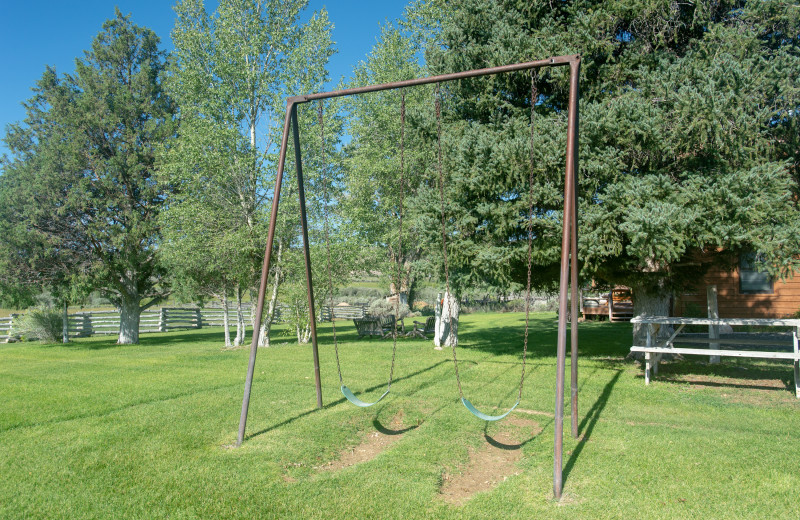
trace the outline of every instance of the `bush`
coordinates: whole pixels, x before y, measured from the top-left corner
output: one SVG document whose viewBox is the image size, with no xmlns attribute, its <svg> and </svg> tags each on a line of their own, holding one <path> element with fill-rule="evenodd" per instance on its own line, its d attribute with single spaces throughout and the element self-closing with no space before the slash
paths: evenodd
<svg viewBox="0 0 800 520">
<path fill-rule="evenodd" d="M 374 316 L 386 316 L 395 315 L 396 305 L 395 303 L 384 299 L 373 300 L 368 309 L 368 314 Z M 412 314 L 407 304 L 399 304 L 399 316 L 396 317 L 400 319 L 411 316 Z"/>
<path fill-rule="evenodd" d="M 52 343 L 59 342 L 62 336 L 63 326 L 62 317 L 60 313 L 52 309 L 34 309 L 29 311 L 19 319 L 19 322 L 14 325 L 15 332 L 27 340 L 38 340 L 47 343 Z"/>
<path fill-rule="evenodd" d="M 385 291 L 378 288 L 364 287 L 345 287 L 337 290 L 336 297 L 339 299 L 368 300 L 385 297 Z"/>
</svg>

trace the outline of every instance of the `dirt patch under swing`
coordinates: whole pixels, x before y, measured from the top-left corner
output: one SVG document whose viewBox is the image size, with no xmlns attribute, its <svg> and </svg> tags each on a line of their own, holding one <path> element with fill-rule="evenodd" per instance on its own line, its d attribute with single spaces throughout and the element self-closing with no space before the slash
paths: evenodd
<svg viewBox="0 0 800 520">
<path fill-rule="evenodd" d="M 322 471 L 335 471 L 372 460 L 391 445 L 401 439 L 406 432 L 418 426 L 414 426 L 406 428 L 403 424 L 403 414 L 401 411 L 392 419 L 388 428 L 378 425 L 377 430 L 368 434 L 358 446 L 350 448 L 342 452 L 339 458 L 317 468 Z"/>
<path fill-rule="evenodd" d="M 541 432 L 541 428 L 536 421 L 520 417 L 510 416 L 506 419 L 506 431 L 500 432 L 492 436 L 487 435 L 483 444 L 478 450 L 470 452 L 469 461 L 462 471 L 445 473 L 440 491 L 442 499 L 453 505 L 462 505 L 475 494 L 492 489 L 510 477 L 518 474 L 522 471 L 516 464 L 522 457 L 522 445 L 533 436 Z M 527 440 L 520 442 L 520 437 Z"/>
</svg>

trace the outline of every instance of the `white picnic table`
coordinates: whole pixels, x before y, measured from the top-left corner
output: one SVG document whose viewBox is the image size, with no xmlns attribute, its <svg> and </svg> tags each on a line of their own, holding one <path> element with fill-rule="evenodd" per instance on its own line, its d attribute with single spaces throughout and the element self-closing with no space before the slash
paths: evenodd
<svg viewBox="0 0 800 520">
<path fill-rule="evenodd" d="M 681 317 L 639 316 L 632 319 L 631 322 L 646 325 L 646 345 L 632 345 L 631 352 L 643 352 L 645 356 L 645 384 L 649 384 L 652 375 L 658 375 L 658 363 L 664 354 L 699 355 L 711 356 L 712 362 L 720 357 L 742 357 L 793 360 L 796 398 L 800 399 L 800 319 L 691 318 Z M 736 337 L 721 337 L 720 328 L 726 325 L 731 327 L 744 326 L 773 327 L 792 327 L 791 335 L 779 334 L 780 338 L 765 338 L 755 334 L 729 334 Z M 702 325 L 710 327 L 708 336 L 697 335 L 687 336 L 680 335 L 686 325 Z M 783 350 L 762 350 L 724 349 L 720 347 L 727 344 L 738 347 L 747 346 L 776 347 Z M 667 340 L 657 340 L 659 327 L 672 325 L 676 328 Z M 708 344 L 708 347 L 676 347 L 674 343 L 685 344 Z"/>
</svg>

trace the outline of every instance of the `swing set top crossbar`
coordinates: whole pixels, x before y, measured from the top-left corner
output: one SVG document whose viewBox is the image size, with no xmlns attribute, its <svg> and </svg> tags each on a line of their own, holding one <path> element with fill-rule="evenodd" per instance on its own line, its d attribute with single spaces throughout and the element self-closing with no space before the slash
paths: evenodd
<svg viewBox="0 0 800 520">
<path fill-rule="evenodd" d="M 305 95 L 293 96 L 286 99 L 289 105 L 305 103 L 313 101 L 394 89 L 456 80 L 538 68 L 558 66 L 565 66 L 580 60 L 580 55 L 565 55 L 534 61 L 502 66 L 479 69 L 401 81 L 372 85 L 361 87 L 323 92 Z"/>
</svg>

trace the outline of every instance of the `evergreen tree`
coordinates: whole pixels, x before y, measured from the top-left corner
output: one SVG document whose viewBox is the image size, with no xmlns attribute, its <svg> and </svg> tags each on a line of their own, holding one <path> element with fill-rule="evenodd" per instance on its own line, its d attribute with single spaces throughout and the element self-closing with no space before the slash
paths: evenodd
<svg viewBox="0 0 800 520">
<path fill-rule="evenodd" d="M 712 264 L 730 265 L 740 252 L 757 251 L 763 268 L 780 277 L 798 267 L 798 124 L 800 60 L 797 9 L 778 1 L 738 2 L 654 3 L 644 0 L 556 3 L 540 1 L 467 0 L 457 4 L 442 25 L 441 46 L 427 53 L 430 68 L 438 74 L 569 54 L 582 54 L 581 89 L 579 244 L 584 276 L 632 286 L 636 313 L 667 314 L 670 294 L 695 283 Z M 449 85 L 446 96 L 448 201 L 454 235 L 451 240 L 453 263 L 466 283 L 500 275 L 522 283 L 523 238 L 519 232 L 527 204 L 528 181 L 522 173 L 530 112 L 530 85 L 523 75 L 508 74 Z M 535 261 L 541 274 L 551 272 L 559 256 L 567 101 L 567 70 L 542 69 L 537 76 L 534 122 L 535 186 Z"/>
<path fill-rule="evenodd" d="M 82 59 L 76 59 L 76 72 L 60 77 L 49 67 L 37 85 L 35 97 L 26 105 L 27 117 L 22 124 L 12 126 L 5 139 L 14 157 L 4 167 L 2 194 L 15 200 L 14 208 L 7 216 L 7 225 L 34 230 L 41 251 L 55 251 L 62 261 L 60 277 L 67 278 L 83 267 L 92 286 L 99 288 L 119 309 L 121 314 L 119 344 L 138 343 L 139 314 L 169 295 L 164 271 L 155 258 L 159 240 L 158 216 L 169 188 L 156 181 L 155 153 L 157 147 L 174 135 L 174 105 L 161 89 L 161 78 L 166 65 L 166 54 L 158 48 L 159 39 L 151 30 L 138 27 L 117 10 L 115 18 L 107 21 Z"/>
</svg>

